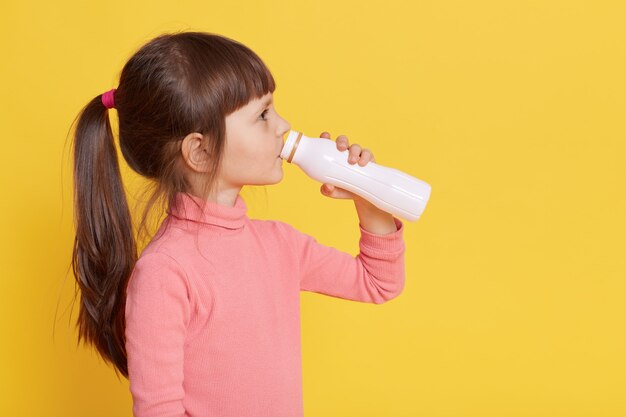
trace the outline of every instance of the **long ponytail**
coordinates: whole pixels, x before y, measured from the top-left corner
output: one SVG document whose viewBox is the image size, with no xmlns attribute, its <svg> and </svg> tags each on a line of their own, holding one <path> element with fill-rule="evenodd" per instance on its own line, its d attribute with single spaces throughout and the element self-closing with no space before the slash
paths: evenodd
<svg viewBox="0 0 626 417">
<path fill-rule="evenodd" d="M 95 346 L 105 360 L 113 364 L 124 376 L 128 377 L 124 332 L 125 328 L 124 308 L 126 300 L 126 287 L 137 258 L 137 249 L 133 232 L 132 221 L 122 181 L 118 159 L 107 109 L 100 94 L 89 102 L 80 113 L 74 137 L 74 205 L 76 234 L 73 248 L 72 267 L 81 295 L 79 314 L 77 321 L 79 344 L 82 339 Z"/>
</svg>

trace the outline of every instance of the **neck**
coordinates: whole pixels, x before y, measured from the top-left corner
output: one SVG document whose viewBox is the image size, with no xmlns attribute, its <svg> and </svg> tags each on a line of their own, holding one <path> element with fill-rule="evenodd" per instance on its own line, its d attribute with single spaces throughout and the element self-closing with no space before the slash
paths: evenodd
<svg viewBox="0 0 626 417">
<path fill-rule="evenodd" d="M 191 194 L 199 198 L 229 207 L 234 207 L 237 197 L 241 193 L 242 186 L 225 185 L 218 181 L 216 187 L 207 195 L 200 186 L 192 186 L 190 193 Z"/>
</svg>

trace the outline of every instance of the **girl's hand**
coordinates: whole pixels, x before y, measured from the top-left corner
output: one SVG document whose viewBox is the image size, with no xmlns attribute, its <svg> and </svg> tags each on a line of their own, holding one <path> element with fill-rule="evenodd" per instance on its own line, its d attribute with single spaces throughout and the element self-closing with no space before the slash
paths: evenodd
<svg viewBox="0 0 626 417">
<path fill-rule="evenodd" d="M 370 161 L 375 162 L 374 156 L 368 149 L 362 148 L 357 144 L 349 145 L 348 139 L 345 135 L 341 135 L 336 138 L 337 149 L 341 151 L 349 150 L 348 162 L 352 164 L 358 163 L 360 166 L 364 166 Z M 344 199 L 363 200 L 361 197 L 349 191 L 333 185 L 331 184 L 325 183 L 321 186 L 320 190 L 322 194 L 328 197 L 339 199 Z M 319 136 L 330 140 L 331 136 L 328 132 L 324 132 Z"/>
</svg>

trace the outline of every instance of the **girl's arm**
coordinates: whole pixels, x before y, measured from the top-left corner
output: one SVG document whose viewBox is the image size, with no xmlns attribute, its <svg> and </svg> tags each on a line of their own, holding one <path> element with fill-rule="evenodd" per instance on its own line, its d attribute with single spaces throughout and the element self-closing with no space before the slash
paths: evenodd
<svg viewBox="0 0 626 417">
<path fill-rule="evenodd" d="M 188 282 L 185 272 L 174 259 L 163 253 L 153 252 L 141 256 L 135 266 L 127 288 L 126 316 L 126 328 L 125 332 L 130 388 L 133 400 L 133 415 L 137 417 L 150 416 L 183 416 L 185 412 L 183 401 L 185 394 L 183 387 L 184 342 L 191 311 Z"/>
<path fill-rule="evenodd" d="M 378 304 L 383 303 L 399 295 L 403 291 L 405 278 L 404 259 L 403 223 L 392 215 L 379 209 L 368 201 L 349 191 L 330 184 L 323 184 L 320 191 L 329 198 L 353 199 L 359 220 L 360 239 L 359 243 L 360 253 L 355 257 L 349 254 L 319 243 L 312 237 L 289 227 L 292 237 L 292 245 L 299 252 L 294 255 L 300 262 L 300 289 L 351 300 Z M 338 151 L 349 149 L 348 162 L 363 166 L 374 159 L 372 152 L 356 144 L 350 145 L 345 135 L 340 135 L 336 140 Z M 323 132 L 319 137 L 330 138 L 329 132 Z"/>
<path fill-rule="evenodd" d="M 288 240 L 285 247 L 292 251 L 293 257 L 297 263 L 300 290 L 315 292 L 339 298 L 368 303 L 382 304 L 398 296 L 404 288 L 405 276 L 405 266 L 404 262 L 405 244 L 402 236 L 404 227 L 401 220 L 392 217 L 395 231 L 385 234 L 372 233 L 359 224 L 360 238 L 359 243 L 360 253 L 356 256 L 318 242 L 314 237 L 300 231 L 287 223 L 279 222 L 285 227 Z M 362 213 L 366 226 L 374 229 L 380 227 L 389 227 L 383 215 L 381 219 Z"/>
</svg>

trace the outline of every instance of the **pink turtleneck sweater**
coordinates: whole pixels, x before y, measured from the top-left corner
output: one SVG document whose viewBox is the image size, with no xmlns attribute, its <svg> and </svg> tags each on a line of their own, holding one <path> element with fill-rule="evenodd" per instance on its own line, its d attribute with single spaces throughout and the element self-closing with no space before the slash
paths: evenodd
<svg viewBox="0 0 626 417">
<path fill-rule="evenodd" d="M 354 301 L 381 304 L 399 295 L 405 285 L 403 223 L 394 217 L 398 231 L 385 235 L 377 235 L 364 230 L 360 223 L 360 252 L 356 257 L 320 243 L 284 222 L 249 218 L 244 200 L 239 195 L 233 208 L 209 201 L 203 212 L 193 203 L 201 201 L 196 197 L 180 193 L 157 233 L 142 253 L 129 280 L 125 310 L 126 324 L 125 332 L 130 388 L 133 401 L 133 414 L 137 417 L 302 417 L 303 413 L 299 291 L 310 291 Z"/>
</svg>

